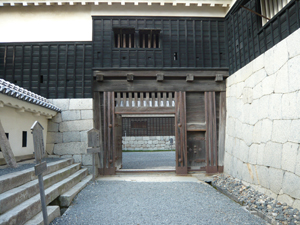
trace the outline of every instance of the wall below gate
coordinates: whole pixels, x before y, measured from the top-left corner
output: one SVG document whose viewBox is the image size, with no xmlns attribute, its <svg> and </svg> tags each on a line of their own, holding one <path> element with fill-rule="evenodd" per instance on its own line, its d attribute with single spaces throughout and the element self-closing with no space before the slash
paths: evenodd
<svg viewBox="0 0 300 225">
<path fill-rule="evenodd" d="M 122 150 L 142 150 L 146 151 L 153 150 L 175 150 L 175 136 L 141 136 L 137 137 L 122 137 Z M 174 144 L 170 145 L 170 141 L 171 137 L 173 139 L 173 143 Z"/>
<path fill-rule="evenodd" d="M 51 102 L 56 106 L 61 108 L 62 112 L 57 114 L 53 119 L 48 121 L 48 131 L 46 149 L 49 155 L 54 155 L 65 158 L 73 157 L 75 162 L 81 162 L 83 166 L 88 168 L 91 174 L 92 166 L 92 155 L 86 154 L 87 148 L 87 131 L 93 128 L 93 99 L 52 99 Z"/>
<path fill-rule="evenodd" d="M 226 130 L 225 163 L 224 167 L 225 173 L 249 183 L 262 192 L 278 200 L 294 207 L 300 209 L 300 134 L 300 32 L 300 28 L 288 37 L 235 73 L 227 79 L 227 111 Z"/>
</svg>

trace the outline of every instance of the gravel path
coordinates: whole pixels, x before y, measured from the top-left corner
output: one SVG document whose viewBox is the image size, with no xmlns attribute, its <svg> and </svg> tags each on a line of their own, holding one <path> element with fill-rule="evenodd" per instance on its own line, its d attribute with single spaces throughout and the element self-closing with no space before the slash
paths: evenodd
<svg viewBox="0 0 300 225">
<path fill-rule="evenodd" d="M 175 151 L 168 151 L 164 152 L 123 152 L 122 157 L 122 169 L 175 169 Z"/>
<path fill-rule="evenodd" d="M 215 225 L 220 224 L 229 224 L 238 225 L 247 224 L 251 225 L 266 224 L 264 220 L 253 215 L 246 211 L 238 204 L 234 202 L 207 184 L 192 182 L 137 182 L 115 181 L 100 181 L 95 183 L 91 183 L 77 195 L 72 204 L 62 217 L 56 218 L 51 224 L 67 225 L 69 224 L 73 225 L 77 224 L 84 225 L 103 224 L 107 225 L 120 224 L 201 224 L 211 224 Z"/>
<path fill-rule="evenodd" d="M 18 165 L 20 165 L 16 168 L 10 168 L 6 166 L 1 166 L 0 169 L 0 176 L 7 174 L 16 172 L 27 169 L 32 168 L 36 165 L 35 161 L 34 160 L 30 160 L 30 163 L 23 162 L 19 162 Z M 64 160 L 64 158 L 46 158 L 47 163 L 48 163 L 60 160 Z"/>
</svg>

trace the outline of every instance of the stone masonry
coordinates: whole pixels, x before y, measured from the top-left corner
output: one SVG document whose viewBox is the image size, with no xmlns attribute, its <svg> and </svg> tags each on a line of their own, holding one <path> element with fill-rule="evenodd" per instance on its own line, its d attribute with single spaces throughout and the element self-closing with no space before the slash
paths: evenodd
<svg viewBox="0 0 300 225">
<path fill-rule="evenodd" d="M 251 185 L 258 190 L 278 200 L 296 208 L 300 209 L 300 150 L 299 146 L 300 142 L 300 29 L 232 75 L 227 80 L 227 108 L 225 162 L 224 168 L 226 173 Z"/>
<path fill-rule="evenodd" d="M 153 136 L 137 137 L 133 137 L 129 136 L 131 137 L 122 137 L 122 149 L 125 150 L 145 150 L 143 151 L 152 150 L 174 150 L 175 148 L 175 137 L 173 136 Z M 174 144 L 170 145 L 170 141 L 171 137 L 173 139 L 173 143 Z"/>
<path fill-rule="evenodd" d="M 60 108 L 61 108 L 62 112 L 56 115 L 53 119 L 48 121 L 48 130 L 46 148 L 48 155 L 56 155 L 59 157 L 73 157 L 75 162 L 81 162 L 83 166 L 88 168 L 91 173 L 92 167 L 92 157 L 90 154 L 86 154 L 87 146 L 87 131 L 93 128 L 93 99 L 54 99 L 49 101 Z"/>
</svg>

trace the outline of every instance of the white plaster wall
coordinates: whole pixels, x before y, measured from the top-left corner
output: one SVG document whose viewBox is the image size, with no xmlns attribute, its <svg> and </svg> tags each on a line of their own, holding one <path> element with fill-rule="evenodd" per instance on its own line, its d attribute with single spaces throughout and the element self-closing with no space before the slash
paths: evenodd
<svg viewBox="0 0 300 225">
<path fill-rule="evenodd" d="M 34 150 L 33 143 L 33 138 L 31 132 L 31 127 L 35 121 L 39 121 L 42 126 L 43 126 L 44 130 L 43 134 L 45 147 L 46 147 L 46 142 L 48 123 L 48 119 L 44 116 L 34 116 L 33 113 L 27 111 L 23 112 L 19 112 L 14 108 L 4 105 L 4 107 L 0 107 L 0 119 L 4 129 L 6 133 L 9 133 L 9 141 L 13 152 L 15 156 L 20 156 L 33 154 Z M 22 132 L 27 130 L 27 147 L 22 147 Z M 0 158 L 4 158 L 1 152 L 0 154 Z"/>
<path fill-rule="evenodd" d="M 115 3 L 111 5 L 106 4 L 94 5 L 90 4 L 86 5 L 73 5 L 75 6 L 65 5 L 60 6 L 54 5 L 48 6 L 44 5 L 36 6 L 10 6 L 0 7 L 0 30 L 6 32 L 1 32 L 0 38 L 0 42 L 42 42 L 65 41 L 92 41 L 92 16 L 172 16 L 179 17 L 183 16 L 187 17 L 224 17 L 227 9 L 228 8 L 219 6 L 213 7 L 206 5 L 199 7 L 195 5 L 191 6 L 186 6 L 182 4 L 175 6 L 171 4 L 166 4 L 163 6 L 156 4 L 149 5 L 143 4 L 136 5 L 132 4 L 121 5 L 120 3 Z"/>
<path fill-rule="evenodd" d="M 227 111 L 225 157 L 225 173 L 229 174 L 246 182 L 251 184 L 260 191 L 271 196 L 296 208 L 300 209 L 300 96 L 300 28 L 298 30 L 269 50 L 245 66 L 227 79 Z"/>
</svg>

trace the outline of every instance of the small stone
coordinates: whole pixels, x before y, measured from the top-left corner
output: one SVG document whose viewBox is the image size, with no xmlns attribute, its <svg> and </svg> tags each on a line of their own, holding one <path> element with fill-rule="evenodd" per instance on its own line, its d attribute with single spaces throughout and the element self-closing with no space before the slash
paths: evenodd
<svg viewBox="0 0 300 225">
<path fill-rule="evenodd" d="M 267 208 L 270 209 L 273 207 L 271 205 L 267 205 Z"/>
<path fill-rule="evenodd" d="M 281 221 L 285 221 L 287 219 L 281 214 L 280 214 L 274 219 Z"/>
</svg>

